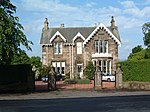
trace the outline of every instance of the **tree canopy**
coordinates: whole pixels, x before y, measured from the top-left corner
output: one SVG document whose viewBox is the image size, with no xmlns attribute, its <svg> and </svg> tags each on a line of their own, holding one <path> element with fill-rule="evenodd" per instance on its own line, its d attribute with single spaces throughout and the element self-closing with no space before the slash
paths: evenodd
<svg viewBox="0 0 150 112">
<path fill-rule="evenodd" d="M 19 18 L 13 15 L 16 11 L 16 6 L 13 5 L 10 1 L 11 0 L 0 0 L 0 64 L 11 64 L 15 56 L 22 53 L 24 51 L 21 48 L 21 46 L 24 46 L 27 50 L 31 50 L 30 44 L 31 46 L 33 43 L 27 39 L 24 33 L 23 32 L 23 27 L 19 22 Z"/>
<path fill-rule="evenodd" d="M 150 47 L 150 22 L 148 22 L 144 24 L 142 28 L 142 29 L 144 36 L 143 41 L 144 39 L 144 45 L 148 47 L 149 49 Z"/>
<path fill-rule="evenodd" d="M 142 50 L 143 50 L 142 46 L 140 45 L 137 46 L 132 49 L 132 52 L 133 54 L 141 51 Z"/>
</svg>

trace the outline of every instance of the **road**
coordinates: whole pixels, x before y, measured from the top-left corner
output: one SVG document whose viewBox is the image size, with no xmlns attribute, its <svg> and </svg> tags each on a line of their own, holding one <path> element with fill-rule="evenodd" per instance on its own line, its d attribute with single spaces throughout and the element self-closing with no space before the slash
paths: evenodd
<svg viewBox="0 0 150 112">
<path fill-rule="evenodd" d="M 37 99 L 11 100 L 1 100 L 0 103 L 0 112 L 150 112 L 150 95 L 138 95 L 134 96 L 120 96 L 102 97 L 96 97 L 78 98 L 65 98 L 47 99 Z"/>
</svg>

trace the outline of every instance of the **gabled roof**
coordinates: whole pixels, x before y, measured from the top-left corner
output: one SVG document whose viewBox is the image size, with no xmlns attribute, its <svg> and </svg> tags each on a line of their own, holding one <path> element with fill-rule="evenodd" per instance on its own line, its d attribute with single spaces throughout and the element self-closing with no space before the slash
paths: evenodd
<svg viewBox="0 0 150 112">
<path fill-rule="evenodd" d="M 104 28 L 105 29 L 108 34 L 109 32 L 109 34 L 112 38 L 113 39 L 117 42 L 118 46 L 119 45 L 121 44 L 119 39 L 107 28 L 104 24 L 100 23 L 95 29 L 87 38 L 83 43 L 84 46 L 92 37 L 97 31 L 99 29 L 103 29 Z M 114 31 L 113 30 L 113 32 L 114 32 Z"/>
<path fill-rule="evenodd" d="M 73 43 L 79 36 L 84 42 L 85 39 L 79 31 L 76 36 L 73 38 Z"/>
<path fill-rule="evenodd" d="M 99 26 L 96 27 L 76 27 L 60 28 L 50 28 L 47 30 L 43 30 L 42 33 L 41 37 L 40 44 L 50 44 L 50 40 L 53 40 L 50 38 L 54 38 L 53 36 L 57 33 L 55 32 L 59 32 L 62 36 L 63 38 L 64 36 L 64 41 L 66 38 L 66 43 L 72 43 L 73 41 L 73 37 L 74 39 L 76 35 L 80 32 L 80 33 L 85 39 L 86 42 L 86 39 L 90 36 L 92 32 L 98 28 Z M 118 29 L 116 26 L 114 30 L 113 29 L 113 34 L 112 31 L 111 27 L 106 27 L 108 31 L 109 30 L 115 37 L 116 38 L 120 41 L 120 37 L 119 34 Z"/>
<path fill-rule="evenodd" d="M 67 41 L 67 43 L 72 43 L 73 38 L 78 34 L 79 31 L 81 35 L 85 38 L 87 38 L 96 27 L 69 27 L 71 28 L 67 27 L 69 28 L 51 28 L 45 31 L 42 31 L 41 39 L 40 44 L 49 44 L 50 41 L 49 41 L 54 35 L 58 30 L 64 38 L 65 36 L 65 38 Z"/>
<path fill-rule="evenodd" d="M 50 40 L 50 43 L 52 43 L 52 41 L 57 37 L 55 36 L 60 36 L 64 41 L 65 42 L 66 42 L 66 38 L 58 31 L 57 31 Z"/>
</svg>

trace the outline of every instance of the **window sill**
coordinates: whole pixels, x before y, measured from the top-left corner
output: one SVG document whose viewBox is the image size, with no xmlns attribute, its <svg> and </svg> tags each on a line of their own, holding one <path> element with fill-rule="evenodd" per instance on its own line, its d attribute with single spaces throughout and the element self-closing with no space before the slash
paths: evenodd
<svg viewBox="0 0 150 112">
<path fill-rule="evenodd" d="M 112 57 L 112 54 L 106 53 L 96 53 L 91 55 L 93 56 L 91 57 Z"/>
</svg>

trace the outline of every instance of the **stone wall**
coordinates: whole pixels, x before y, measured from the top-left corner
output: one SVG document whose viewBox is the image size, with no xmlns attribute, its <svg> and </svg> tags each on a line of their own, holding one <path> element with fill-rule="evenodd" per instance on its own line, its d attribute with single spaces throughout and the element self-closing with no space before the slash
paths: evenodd
<svg viewBox="0 0 150 112">
<path fill-rule="evenodd" d="M 132 81 L 128 82 L 123 82 L 123 89 L 137 90 L 150 90 L 150 82 L 141 82 L 135 81 Z"/>
</svg>

